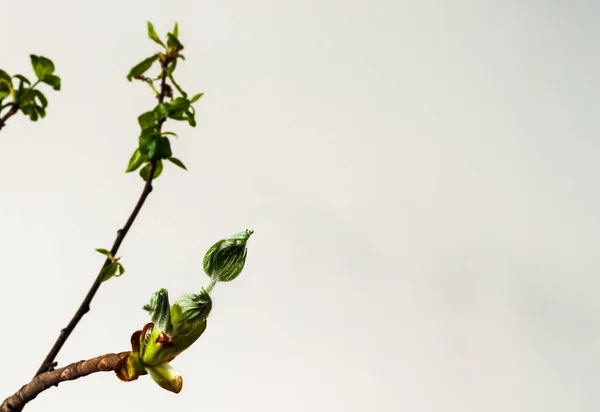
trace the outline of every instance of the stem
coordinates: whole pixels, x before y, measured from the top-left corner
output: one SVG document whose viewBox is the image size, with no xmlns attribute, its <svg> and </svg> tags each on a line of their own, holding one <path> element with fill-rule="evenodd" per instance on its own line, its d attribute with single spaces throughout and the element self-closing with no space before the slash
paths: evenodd
<svg viewBox="0 0 600 412">
<path fill-rule="evenodd" d="M 81 319 L 90 309 L 90 304 L 101 284 L 100 275 L 103 268 L 111 263 L 111 260 L 107 258 L 104 263 L 87 294 L 69 323 L 66 327 L 62 329 L 56 341 L 37 371 L 35 377 L 51 369 L 55 365 L 54 360 L 68 338 Z M 116 238 L 110 251 L 112 256 L 116 256 L 120 246 L 136 218 L 148 196 L 152 190 L 152 181 L 157 161 L 151 161 L 149 167 L 147 179 L 139 199 L 127 221 L 122 229 L 118 230 Z M 166 83 L 167 74 L 166 69 L 172 60 L 166 59 L 161 64 L 161 90 L 158 99 L 161 104 L 164 100 L 167 88 Z M 158 134 L 160 132 L 162 125 L 166 119 L 162 119 L 158 124 Z"/>
<path fill-rule="evenodd" d="M 0 407 L 0 412 L 16 412 L 21 410 L 28 402 L 32 400 L 43 391 L 59 384 L 61 382 L 77 379 L 93 373 L 107 371 L 113 371 L 119 361 L 126 357 L 131 352 L 122 352 L 117 354 L 111 353 L 96 357 L 88 360 L 84 360 L 74 363 L 62 368 L 40 374 L 35 377 L 28 383 L 22 387 L 14 394 L 4 400 Z"/>
<path fill-rule="evenodd" d="M 4 115 L 0 117 L 0 131 L 5 125 L 7 120 L 12 116 L 18 112 L 19 108 L 18 104 L 13 104 L 8 112 Z"/>
</svg>

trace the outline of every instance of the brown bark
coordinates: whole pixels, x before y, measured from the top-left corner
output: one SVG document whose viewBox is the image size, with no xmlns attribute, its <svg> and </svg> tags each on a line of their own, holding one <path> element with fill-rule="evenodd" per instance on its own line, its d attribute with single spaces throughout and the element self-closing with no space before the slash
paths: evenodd
<svg viewBox="0 0 600 412">
<path fill-rule="evenodd" d="M 20 389 L 14 394 L 6 399 L 0 406 L 0 412 L 13 412 L 21 410 L 25 405 L 43 391 L 53 386 L 57 386 L 61 382 L 77 379 L 93 373 L 105 371 L 113 371 L 118 362 L 131 352 L 122 352 L 117 354 L 111 353 L 99 356 L 88 360 L 84 360 L 74 363 L 62 368 L 47 372 L 38 375 Z"/>
</svg>

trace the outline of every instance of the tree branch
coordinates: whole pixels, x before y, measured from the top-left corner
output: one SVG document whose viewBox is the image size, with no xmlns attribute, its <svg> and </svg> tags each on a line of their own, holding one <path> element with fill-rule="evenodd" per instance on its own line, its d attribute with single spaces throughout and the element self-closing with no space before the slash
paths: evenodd
<svg viewBox="0 0 600 412">
<path fill-rule="evenodd" d="M 37 371 L 36 376 L 44 372 L 51 370 L 54 364 L 54 360 L 71 333 L 84 315 L 90 310 L 90 304 L 101 284 L 100 275 L 103 268 L 111 263 L 111 260 L 107 258 L 104 263 L 86 296 L 68 325 L 62 329 L 56 341 Z M 116 238 L 110 251 L 112 256 L 116 256 L 120 246 L 136 218 L 146 199 L 152 190 L 152 182 L 157 164 L 157 161 L 151 161 L 149 167 L 147 179 L 140 197 L 137 203 L 123 228 L 118 230 Z M 163 103 L 170 86 L 166 83 L 167 73 L 166 71 L 168 66 L 176 57 L 176 56 L 167 56 L 161 63 L 161 74 L 160 93 L 158 97 L 159 103 Z M 163 119 L 158 122 L 158 132 L 159 134 L 163 124 L 166 119 Z"/>
<path fill-rule="evenodd" d="M 111 353 L 99 356 L 88 360 L 84 360 L 74 363 L 62 368 L 40 374 L 35 377 L 28 383 L 22 387 L 14 394 L 4 400 L 0 407 L 0 412 L 15 412 L 21 410 L 28 402 L 32 400 L 45 390 L 53 386 L 57 386 L 60 382 L 77 379 L 93 373 L 107 371 L 113 371 L 118 362 L 127 356 L 131 352 L 122 352 L 117 354 Z"/>
<path fill-rule="evenodd" d="M 1 117 L 0 118 L 0 131 L 5 125 L 7 120 L 12 116 L 18 112 L 19 108 L 18 104 L 13 104 L 7 113 Z"/>
</svg>

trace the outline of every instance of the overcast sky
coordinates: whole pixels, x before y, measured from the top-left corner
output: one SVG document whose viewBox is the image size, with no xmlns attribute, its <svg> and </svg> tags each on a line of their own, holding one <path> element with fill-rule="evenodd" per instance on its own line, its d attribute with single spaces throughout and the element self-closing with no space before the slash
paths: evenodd
<svg viewBox="0 0 600 412">
<path fill-rule="evenodd" d="M 0 393 L 2 400 L 29 380 L 80 303 L 104 259 L 93 248 L 109 246 L 137 200 L 143 184 L 139 177 L 122 173 L 138 138 L 137 116 L 155 104 L 149 88 L 124 78 L 131 67 L 157 50 L 146 36 L 146 21 L 151 19 L 162 36 L 178 21 L 187 60 L 178 66 L 176 76 L 190 93 L 206 92 L 197 106 L 197 129 L 167 122 L 166 129 L 180 132 L 173 153 L 188 165 L 189 173 L 167 165 L 119 253 L 128 273 L 103 285 L 86 315 L 58 357 L 59 365 L 129 348 L 129 335 L 149 320 L 141 307 L 155 289 L 168 288 L 172 297 L 197 290 L 208 280 L 201 270 L 203 253 L 216 240 L 247 228 L 254 229 L 245 272 L 233 282 L 216 286 L 208 329 L 199 341 L 172 363 L 184 376 L 184 389 L 178 396 L 162 390 L 147 377 L 123 384 L 111 373 L 98 374 L 48 390 L 27 406 L 27 411 L 183 410 L 196 411 L 428 411 L 516 411 L 539 412 L 600 410 L 600 317 L 599 280 L 600 140 L 599 1 L 353 1 L 349 0 L 291 1 L 0 1 L 0 69 L 32 76 L 28 54 L 50 56 L 64 82 L 60 93 L 48 90 L 48 117 L 35 124 L 19 114 L 0 133 L 0 279 L 2 323 Z"/>
</svg>

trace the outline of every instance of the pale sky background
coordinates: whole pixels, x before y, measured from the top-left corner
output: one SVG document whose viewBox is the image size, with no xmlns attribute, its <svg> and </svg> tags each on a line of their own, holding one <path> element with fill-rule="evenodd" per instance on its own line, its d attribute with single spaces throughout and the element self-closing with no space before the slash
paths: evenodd
<svg viewBox="0 0 600 412">
<path fill-rule="evenodd" d="M 258 1 L 0 1 L 0 69 L 30 76 L 29 53 L 51 57 L 64 81 L 61 93 L 49 91 L 48 117 L 36 124 L 19 114 L 0 133 L 0 280 L 2 321 L 0 392 L 2 400 L 29 380 L 86 293 L 103 260 L 93 248 L 110 246 L 143 189 L 140 177 L 122 173 L 138 138 L 137 116 L 155 105 L 148 87 L 125 81 L 128 69 L 157 49 L 146 37 L 146 21 L 151 19 L 162 36 L 178 21 L 187 59 L 175 74 L 188 91 L 207 93 L 197 106 L 198 128 L 168 122 L 167 129 L 181 133 L 172 151 L 189 166 L 189 173 L 168 165 L 120 251 L 127 274 L 105 284 L 58 358 L 60 365 L 129 348 L 129 335 L 148 321 L 141 307 L 155 290 L 166 286 L 173 297 L 198 290 L 207 280 L 200 267 L 205 250 L 216 240 L 247 228 L 255 229 L 244 274 L 234 282 L 217 286 L 208 329 L 200 340 L 172 363 L 184 376 L 184 389 L 178 396 L 161 389 L 147 377 L 126 385 L 107 372 L 49 389 L 28 405 L 27 411 L 386 411 L 522 411 L 600 411 L 600 319 L 599 278 L 600 142 L 599 79 L 600 1 Z"/>
</svg>

